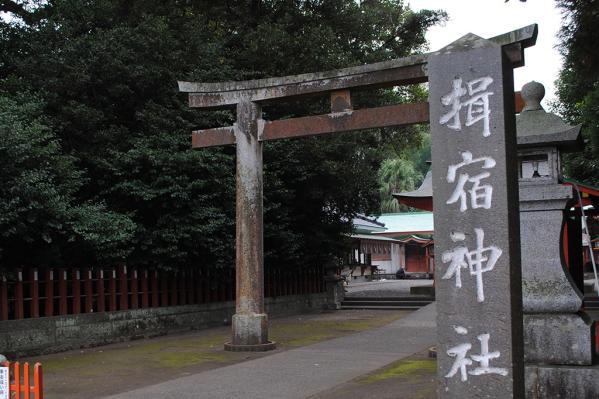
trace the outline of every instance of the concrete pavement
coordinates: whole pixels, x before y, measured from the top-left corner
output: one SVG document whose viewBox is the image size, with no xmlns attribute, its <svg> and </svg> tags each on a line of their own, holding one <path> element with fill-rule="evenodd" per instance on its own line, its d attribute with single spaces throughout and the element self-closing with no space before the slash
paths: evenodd
<svg viewBox="0 0 599 399">
<path fill-rule="evenodd" d="M 249 399 L 275 398 L 280 399 L 303 399 L 327 390 L 396 361 L 422 351 L 436 342 L 436 308 L 434 303 L 401 319 L 380 328 L 322 342 L 312 345 L 233 365 L 212 370 L 108 397 L 105 399 L 146 399 L 150 398 L 177 399 L 234 399 L 238 398 Z"/>
</svg>

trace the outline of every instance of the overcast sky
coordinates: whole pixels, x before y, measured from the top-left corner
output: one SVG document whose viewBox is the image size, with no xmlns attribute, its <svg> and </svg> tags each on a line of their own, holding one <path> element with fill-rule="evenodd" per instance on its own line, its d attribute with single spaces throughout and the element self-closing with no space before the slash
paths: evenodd
<svg viewBox="0 0 599 399">
<path fill-rule="evenodd" d="M 546 106 L 547 101 L 555 98 L 554 82 L 561 67 L 561 58 L 555 46 L 558 42 L 557 35 L 561 25 L 561 13 L 555 6 L 555 0 L 530 0 L 523 2 L 516 0 L 511 0 L 507 3 L 503 0 L 407 0 L 413 10 L 427 9 L 443 9 L 449 14 L 449 20 L 445 25 L 432 28 L 427 34 L 431 51 L 439 49 L 470 32 L 486 38 L 517 29 L 535 23 L 539 24 L 539 32 L 536 45 L 525 50 L 525 66 L 515 69 L 515 88 L 517 92 L 524 84 L 532 80 L 536 80 L 544 85 L 547 93 L 543 102 Z"/>
</svg>

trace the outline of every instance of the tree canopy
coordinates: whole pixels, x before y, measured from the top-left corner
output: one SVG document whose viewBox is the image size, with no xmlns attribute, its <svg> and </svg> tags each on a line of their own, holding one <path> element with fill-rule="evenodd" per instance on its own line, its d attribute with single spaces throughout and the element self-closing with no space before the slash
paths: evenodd
<svg viewBox="0 0 599 399">
<path fill-rule="evenodd" d="M 558 0 L 557 3 L 564 13 L 563 18 L 564 23 L 560 33 L 560 50 L 564 58 L 564 64 L 558 80 L 558 95 L 559 99 L 558 110 L 571 124 L 583 124 L 583 136 L 585 140 L 585 148 L 583 152 L 569 155 L 565 158 L 566 172 L 568 176 L 594 185 L 599 185 L 599 54 L 596 47 L 599 40 L 599 3 L 595 1 L 573 0 Z"/>
<path fill-rule="evenodd" d="M 400 57 L 423 50 L 425 29 L 444 18 L 442 11 L 411 11 L 402 0 L 385 0 L 361 3 L 350 0 L 228 0 L 223 2 L 172 0 L 56 0 L 49 2 L 0 1 L 0 10 L 12 12 L 13 19 L 0 23 L 0 94 L 0 127 L 3 141 L 0 151 L 7 154 L 0 197 L 3 233 L 0 237 L 0 261 L 6 268 L 44 257 L 46 264 L 65 265 L 75 262 L 91 265 L 125 259 L 129 264 L 167 268 L 196 264 L 230 268 L 234 251 L 234 148 L 190 150 L 190 132 L 195 129 L 227 125 L 235 120 L 231 110 L 202 112 L 188 108 L 185 96 L 177 91 L 177 80 L 206 81 L 242 80 L 325 70 Z M 393 150 L 417 141 L 420 133 L 412 127 L 270 143 L 265 146 L 265 244 L 267 264 L 289 266 L 322 263 L 339 253 L 354 214 L 379 209 L 377 174 L 380 163 Z M 265 118 L 278 118 L 326 111 L 326 100 L 296 101 L 264 109 Z M 408 91 L 374 90 L 356 96 L 358 106 L 398 102 L 416 94 Z"/>
</svg>

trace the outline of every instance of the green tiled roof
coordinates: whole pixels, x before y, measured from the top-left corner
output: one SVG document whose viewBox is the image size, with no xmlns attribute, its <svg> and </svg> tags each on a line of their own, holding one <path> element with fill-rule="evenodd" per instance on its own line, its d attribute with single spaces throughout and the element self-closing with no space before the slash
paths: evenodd
<svg viewBox="0 0 599 399">
<path fill-rule="evenodd" d="M 385 224 L 386 229 L 383 233 L 402 233 L 434 231 L 433 218 L 433 212 L 406 212 L 404 213 L 396 213 L 382 214 L 376 220 Z"/>
</svg>

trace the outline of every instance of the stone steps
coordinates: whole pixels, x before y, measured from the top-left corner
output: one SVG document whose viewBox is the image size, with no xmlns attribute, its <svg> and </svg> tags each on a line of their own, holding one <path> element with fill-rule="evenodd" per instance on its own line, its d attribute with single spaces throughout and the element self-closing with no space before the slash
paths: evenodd
<svg viewBox="0 0 599 399">
<path fill-rule="evenodd" d="M 345 298 L 341 305 L 341 309 L 361 309 L 384 310 L 415 310 L 425 306 L 433 302 L 435 297 L 427 296 L 407 296 L 405 297 L 345 297 Z"/>
</svg>

